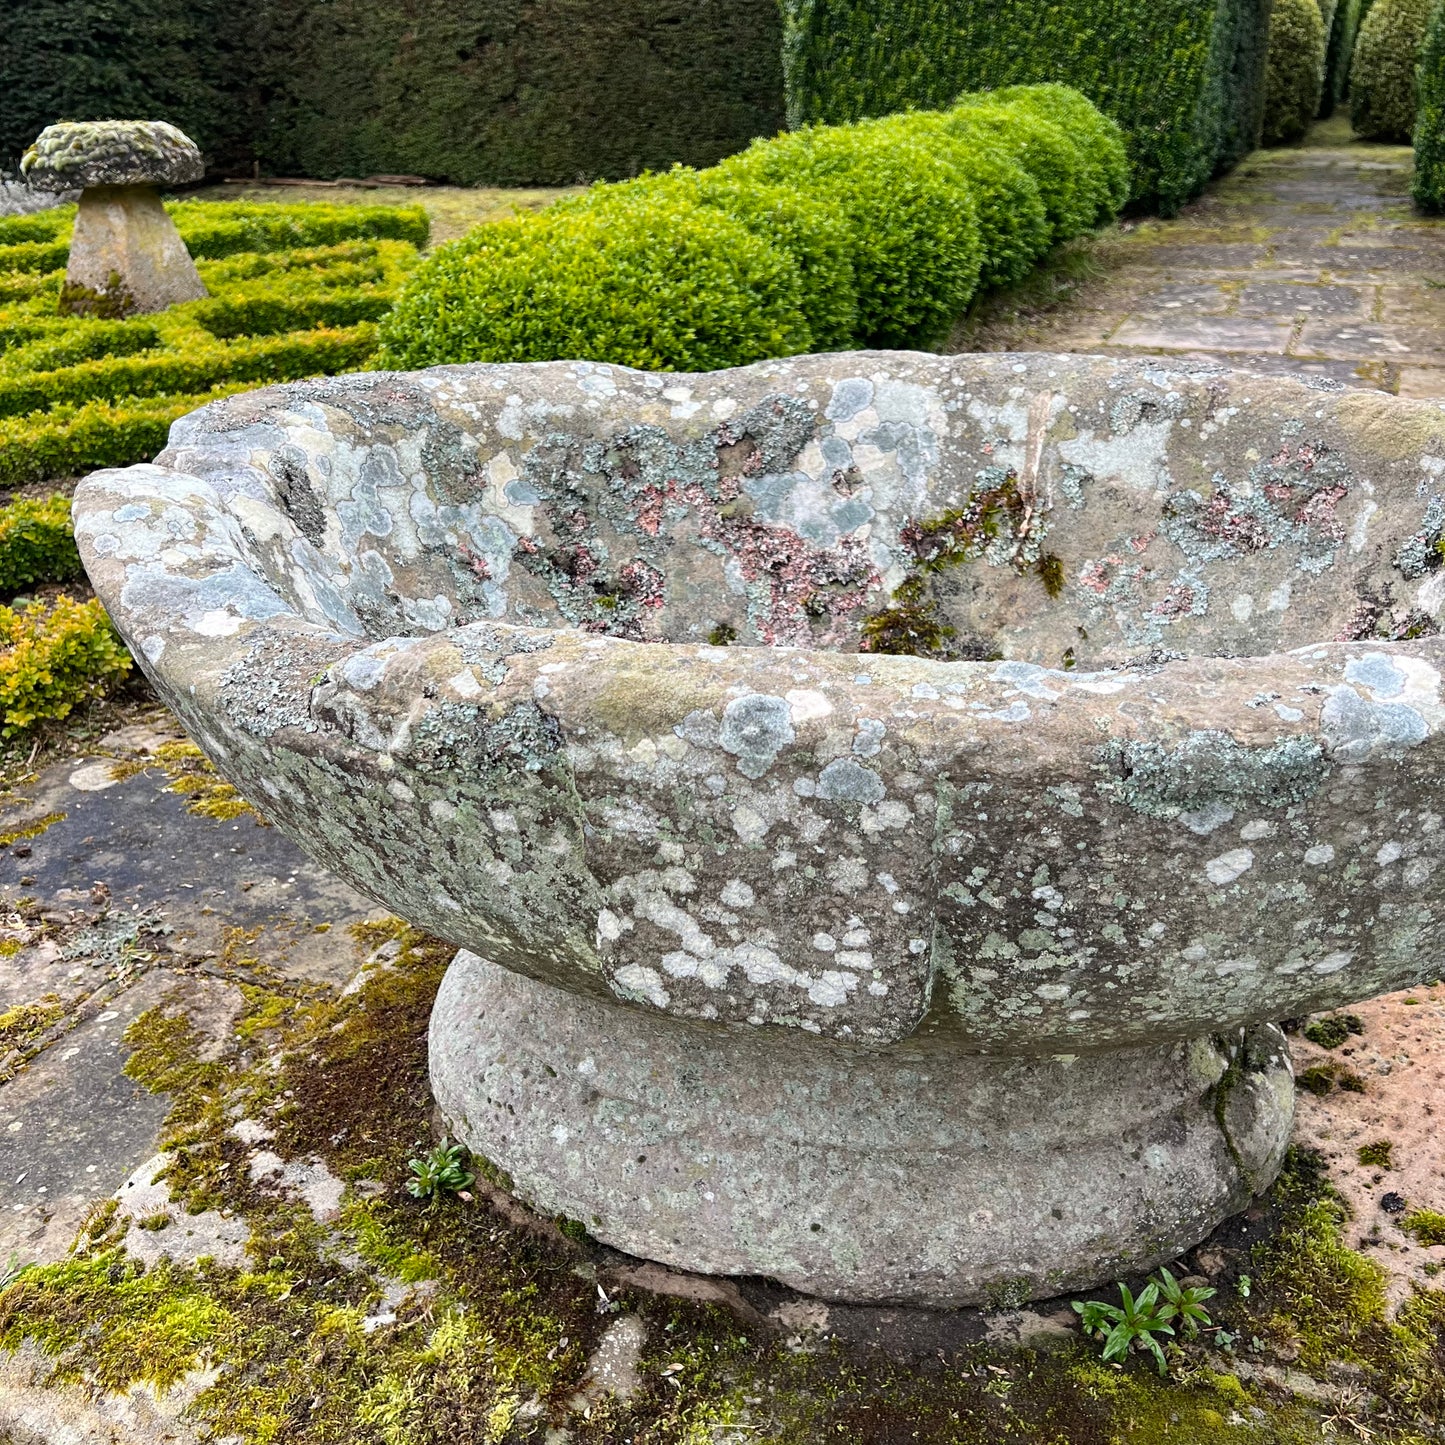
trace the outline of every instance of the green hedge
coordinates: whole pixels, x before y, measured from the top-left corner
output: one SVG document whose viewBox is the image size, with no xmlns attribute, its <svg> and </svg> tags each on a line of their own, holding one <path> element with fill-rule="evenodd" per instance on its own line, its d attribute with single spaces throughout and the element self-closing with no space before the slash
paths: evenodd
<svg viewBox="0 0 1445 1445">
<path fill-rule="evenodd" d="M 1360 29 L 1352 64 L 1350 86 L 1352 127 L 1362 138 L 1408 143 L 1414 130 L 1417 109 L 1416 68 L 1434 0 L 1376 0 Z"/>
<path fill-rule="evenodd" d="M 143 460 L 162 448 L 170 422 L 211 398 L 255 386 L 367 366 L 377 346 L 377 320 L 389 309 L 426 233 L 426 215 L 418 208 L 181 203 L 170 208 L 198 260 L 209 297 L 152 315 L 111 322 L 58 315 L 55 305 L 62 273 L 0 272 L 0 397 L 0 484 L 12 485 Z M 0 226 L 0 242 L 19 233 L 9 249 L 41 244 L 67 249 L 73 207 L 47 215 L 42 228 Z M 5 284 L 19 278 L 35 283 L 17 294 Z"/>
<path fill-rule="evenodd" d="M 914 346 L 942 336 L 981 285 L 1015 280 L 1051 246 L 1115 214 L 1127 186 L 1123 142 L 1116 127 L 1080 97 L 1046 85 L 964 100 L 950 112 L 916 112 L 840 127 L 810 127 L 755 144 L 707 172 L 682 169 L 591 190 L 545 211 L 480 228 L 424 261 L 383 323 L 381 363 L 404 367 L 468 361 L 578 358 L 696 371 L 744 363 L 765 356 L 860 345 Z"/>
<path fill-rule="evenodd" d="M 1217 168 L 1237 160 L 1257 143 L 1262 115 L 1268 0 L 920 0 L 784 0 L 784 67 L 791 123 L 842 122 L 918 107 L 947 107 L 962 92 L 1026 82 L 1060 81 L 1080 91 L 1122 126 L 1133 167 L 1132 196 L 1172 210 L 1197 191 Z"/>
<path fill-rule="evenodd" d="M 82 577 L 83 571 L 71 528 L 69 496 L 57 495 L 42 499 L 22 499 L 0 508 L 0 595 L 9 598 L 24 589 L 38 584 L 67 582 Z"/>
<path fill-rule="evenodd" d="M 1341 104 L 1347 94 L 1349 73 L 1360 25 L 1364 12 L 1363 0 L 1337 0 L 1329 33 L 1326 63 L 1326 75 L 1321 98 L 1320 115 L 1327 117 Z"/>
<path fill-rule="evenodd" d="M 867 345 L 907 347 L 928 342 L 960 314 L 977 288 L 983 259 L 977 203 L 964 175 L 926 135 L 909 129 L 815 127 L 759 142 L 717 168 L 724 176 L 786 187 L 831 199 L 840 207 L 851 242 L 857 301 L 856 337 Z"/>
<path fill-rule="evenodd" d="M 1421 51 L 1418 78 L 1418 106 L 1414 140 L 1415 150 L 1414 199 L 1421 208 L 1429 212 L 1445 212 L 1445 3 L 1437 4 L 1431 19 Z"/>
<path fill-rule="evenodd" d="M 408 366 L 429 365 L 432 359 L 502 361 L 601 357 L 644 369 L 707 370 L 807 349 L 809 338 L 801 307 L 802 280 L 791 256 L 716 209 L 700 206 L 681 190 L 669 195 L 657 190 L 644 197 L 599 196 L 595 204 L 516 217 L 483 227 L 441 251 L 425 265 L 386 322 L 386 364 Z"/>
<path fill-rule="evenodd" d="M 0 57 L 0 161 L 10 166 L 43 126 L 56 119 L 136 115 L 174 121 L 195 138 L 212 161 L 231 168 L 257 159 L 270 172 L 328 177 L 405 171 L 465 184 L 575 184 L 579 179 L 620 178 L 679 161 L 704 166 L 779 128 L 783 115 L 778 0 L 328 0 L 263 0 L 243 6 L 214 0 L 26 0 L 8 8 Z"/>
<path fill-rule="evenodd" d="M 1313 122 L 1320 107 L 1325 78 L 1327 31 L 1319 0 L 1275 0 L 1270 25 L 1262 144 L 1269 146 L 1294 143 L 1302 139 Z"/>
<path fill-rule="evenodd" d="M 168 120 L 180 126 L 218 163 L 229 164 L 242 158 L 254 117 L 253 67 L 256 8 L 220 0 L 22 0 L 4 7 L 4 33 L 0 48 L 0 165 L 12 170 L 22 151 L 44 127 L 59 119 L 94 119 L 135 116 Z"/>
<path fill-rule="evenodd" d="M 326 176 L 412 171 L 464 183 L 574 185 L 579 179 L 620 178 L 679 162 L 704 167 L 782 125 L 781 23 L 776 0 L 420 0 L 269 0 L 265 25 L 265 82 L 270 92 L 259 149 L 263 163 L 280 172 Z"/>
</svg>

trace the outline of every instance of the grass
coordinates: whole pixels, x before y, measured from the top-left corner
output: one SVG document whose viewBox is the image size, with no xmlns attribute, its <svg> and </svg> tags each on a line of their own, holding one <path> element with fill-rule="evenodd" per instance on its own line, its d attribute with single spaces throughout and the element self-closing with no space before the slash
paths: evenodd
<svg viewBox="0 0 1445 1445">
<path fill-rule="evenodd" d="M 538 210 L 567 195 L 576 194 L 579 188 L 470 188 L 443 186 L 412 187 L 390 186 L 351 187 L 339 184 L 316 183 L 281 186 L 259 183 L 229 183 L 206 187 L 191 193 L 193 199 L 220 202 L 242 201 L 271 204 L 284 204 L 312 202 L 339 205 L 421 206 L 430 218 L 432 246 L 459 238 L 472 228 L 522 212 Z"/>
</svg>

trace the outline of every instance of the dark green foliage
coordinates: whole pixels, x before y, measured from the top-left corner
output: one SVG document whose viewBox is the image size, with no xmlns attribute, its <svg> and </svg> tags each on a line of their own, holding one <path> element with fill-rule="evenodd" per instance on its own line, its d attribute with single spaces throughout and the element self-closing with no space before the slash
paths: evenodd
<svg viewBox="0 0 1445 1445">
<path fill-rule="evenodd" d="M 269 0 L 262 8 L 266 86 L 270 94 L 260 152 L 263 163 L 280 172 L 326 176 L 410 172 L 471 184 L 571 184 L 600 177 L 619 178 L 678 162 L 705 166 L 782 125 L 780 20 L 773 0 L 363 0 Z"/>
<path fill-rule="evenodd" d="M 12 169 L 21 152 L 45 126 L 55 121 L 137 117 L 170 121 L 189 133 L 212 159 L 225 163 L 241 155 L 252 119 L 248 91 L 253 7 L 229 4 L 224 0 L 26 0 L 5 6 L 0 55 L 0 164 Z"/>
<path fill-rule="evenodd" d="M 597 176 L 622 177 L 677 161 L 705 165 L 780 127 L 783 109 L 777 0 L 283 0 L 246 5 L 201 0 L 27 0 L 6 7 L 0 51 L 0 162 L 11 165 L 43 126 L 55 120 L 132 116 L 171 120 L 194 137 L 212 163 L 233 167 L 256 158 L 270 171 L 321 176 L 416 173 L 466 184 L 570 184 Z"/>
<path fill-rule="evenodd" d="M 1323 117 L 1329 116 L 1345 97 L 1348 87 L 1349 72 L 1359 28 L 1364 12 L 1362 0 L 1337 0 L 1333 13 L 1333 22 L 1330 26 L 1326 62 L 1326 76 L 1322 94 L 1319 114 Z"/>
<path fill-rule="evenodd" d="M 784 57 L 790 123 L 847 121 L 916 107 L 945 108 L 961 93 L 1026 82 L 1057 81 L 1075 87 L 1120 124 L 1133 164 L 1132 196 L 1172 209 L 1199 189 L 1219 165 L 1229 165 L 1257 143 L 1262 110 L 1268 0 L 1058 0 L 1051 4 L 1012 0 L 784 0 Z"/>
<path fill-rule="evenodd" d="M 1434 0 L 1377 0 L 1360 29 L 1351 70 L 1351 124 L 1362 138 L 1408 143 L 1415 127 L 1417 106 L 1416 69 Z"/>
<path fill-rule="evenodd" d="M 832 199 L 842 210 L 851 233 L 858 302 L 857 339 L 867 346 L 916 346 L 935 339 L 961 314 L 977 287 L 983 258 L 976 201 L 962 176 L 923 136 L 874 128 L 814 127 L 759 143 L 717 168 L 725 176 L 792 188 Z"/>
<path fill-rule="evenodd" d="M 1388 1169 L 1392 1167 L 1393 1143 L 1389 1140 L 1380 1140 L 1357 1148 L 1357 1160 L 1362 1167 L 1366 1167 Z"/>
<path fill-rule="evenodd" d="M 1418 105 L 1414 136 L 1415 152 L 1414 199 L 1421 209 L 1432 212 L 1445 211 L 1445 4 L 1437 6 L 1432 16 L 1420 57 Z"/>
<path fill-rule="evenodd" d="M 1303 139 L 1319 108 L 1324 82 L 1327 34 L 1318 0 L 1275 0 L 1270 25 L 1265 108 L 1262 142 L 1268 146 L 1294 143 Z"/>
<path fill-rule="evenodd" d="M 631 193 L 627 187 L 594 189 L 582 202 L 486 225 L 438 251 L 423 264 L 383 326 L 384 364 L 407 367 L 443 362 L 593 359 L 659 370 L 708 370 L 809 349 L 810 335 L 801 309 L 802 285 L 797 263 L 786 253 L 718 210 L 700 205 L 679 185 Z"/>
</svg>

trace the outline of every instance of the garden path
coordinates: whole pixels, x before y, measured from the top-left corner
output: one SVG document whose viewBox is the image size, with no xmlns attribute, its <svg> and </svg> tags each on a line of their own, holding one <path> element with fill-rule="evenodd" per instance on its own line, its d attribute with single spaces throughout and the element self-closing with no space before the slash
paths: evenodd
<svg viewBox="0 0 1445 1445">
<path fill-rule="evenodd" d="M 1357 142 L 1340 117 L 1318 124 L 1304 146 L 1256 152 L 1174 219 L 1127 222 L 1093 241 L 1082 261 L 1083 279 L 1036 283 L 988 302 L 956 332 L 949 350 L 1008 349 L 1181 356 L 1276 373 L 1306 374 L 1416 397 L 1445 397 L 1445 220 L 1421 217 L 1409 203 L 1410 149 Z"/>
</svg>

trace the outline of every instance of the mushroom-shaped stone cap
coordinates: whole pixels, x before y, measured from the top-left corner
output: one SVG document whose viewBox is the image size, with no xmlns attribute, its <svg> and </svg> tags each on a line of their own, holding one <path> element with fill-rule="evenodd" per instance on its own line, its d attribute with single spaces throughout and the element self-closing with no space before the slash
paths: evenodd
<svg viewBox="0 0 1445 1445">
<path fill-rule="evenodd" d="M 22 157 L 21 174 L 28 184 L 38 189 L 60 191 L 96 186 L 177 185 L 202 179 L 205 170 L 199 149 L 184 132 L 164 121 L 109 121 L 62 122 L 46 128 Z"/>
</svg>

